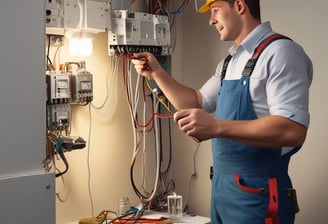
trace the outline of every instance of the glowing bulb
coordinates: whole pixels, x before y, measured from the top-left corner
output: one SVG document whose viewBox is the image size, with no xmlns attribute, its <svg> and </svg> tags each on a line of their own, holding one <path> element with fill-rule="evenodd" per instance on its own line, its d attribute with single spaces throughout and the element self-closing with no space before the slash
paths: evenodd
<svg viewBox="0 0 328 224">
<path fill-rule="evenodd" d="M 71 56 L 90 56 L 92 52 L 93 48 L 92 39 L 90 38 L 73 38 L 69 40 L 69 52 Z"/>
</svg>

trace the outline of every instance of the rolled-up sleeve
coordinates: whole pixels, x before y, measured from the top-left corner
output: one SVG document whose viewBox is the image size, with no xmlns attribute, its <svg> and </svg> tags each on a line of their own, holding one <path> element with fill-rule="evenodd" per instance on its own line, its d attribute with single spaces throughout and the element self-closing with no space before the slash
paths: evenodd
<svg viewBox="0 0 328 224">
<path fill-rule="evenodd" d="M 310 60 L 299 46 L 295 45 L 284 46 L 279 47 L 279 54 L 274 54 L 270 59 L 267 67 L 269 75 L 266 84 L 267 101 L 269 108 L 270 114 L 275 115 L 279 115 L 285 117 L 301 124 L 308 128 L 310 119 L 309 108 L 309 88 L 311 84 L 313 71 L 312 64 Z"/>
<path fill-rule="evenodd" d="M 219 89 L 219 88 L 221 84 L 221 76 L 222 62 L 220 62 L 217 67 L 216 70 L 215 74 L 212 76 L 210 78 L 207 82 L 206 81 L 202 87 L 201 86 L 200 92 L 202 96 L 202 108 L 209 113 L 211 113 L 215 111 L 216 109 L 216 102 Z"/>
</svg>

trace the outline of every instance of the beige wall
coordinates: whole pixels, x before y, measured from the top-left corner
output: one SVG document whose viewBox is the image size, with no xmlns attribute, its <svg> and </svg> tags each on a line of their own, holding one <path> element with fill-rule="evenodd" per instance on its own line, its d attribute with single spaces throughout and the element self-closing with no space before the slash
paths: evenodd
<svg viewBox="0 0 328 224">
<path fill-rule="evenodd" d="M 123 85 L 122 75 L 120 73 L 114 81 L 113 88 L 110 88 L 110 93 L 108 101 L 103 109 L 97 110 L 93 108 L 90 111 L 88 106 L 72 106 L 72 136 L 80 136 L 89 142 L 90 146 L 82 150 L 65 153 L 70 166 L 68 173 L 63 176 L 64 180 L 60 178 L 56 179 L 57 192 L 65 200 L 64 204 L 57 199 L 57 219 L 56 223 L 61 224 L 78 220 L 81 218 L 91 216 L 91 205 L 89 196 L 88 175 L 88 155 L 90 160 L 90 170 L 91 190 L 94 206 L 94 215 L 98 215 L 102 210 L 109 209 L 115 210 L 120 196 L 128 196 L 133 198 L 129 180 L 129 166 L 132 150 L 132 136 L 131 127 Z M 63 58 L 69 61 L 75 61 L 86 60 L 86 64 L 87 70 L 93 74 L 94 84 L 94 97 L 93 104 L 99 106 L 104 102 L 106 95 L 106 78 L 110 83 L 113 78 L 112 68 L 109 57 L 107 55 L 107 36 L 104 32 L 97 35 L 94 41 L 94 47 L 93 56 L 86 58 L 70 58 L 64 54 L 67 54 L 66 47 L 61 52 Z M 90 123 L 91 125 L 91 134 L 89 139 Z"/>
<path fill-rule="evenodd" d="M 325 127 L 328 123 L 325 111 L 328 107 L 328 93 L 326 86 L 328 79 L 324 65 L 326 57 L 328 33 L 325 24 L 328 18 L 324 10 L 328 5 L 325 0 L 318 0 L 310 5 L 308 1 L 291 0 L 287 1 L 279 0 L 274 1 L 262 0 L 262 14 L 263 20 L 271 20 L 273 28 L 277 31 L 288 35 L 303 46 L 313 60 L 315 71 L 311 94 L 310 110 L 312 119 L 307 140 L 302 150 L 293 158 L 290 171 L 298 192 L 301 211 L 297 216 L 297 224 L 304 224 L 311 223 L 324 224 L 325 211 L 328 206 L 328 191 L 325 186 L 327 176 L 326 172 L 328 165 L 326 161 L 328 156 Z M 122 76 L 120 74 L 113 88 L 111 97 L 105 110 L 101 111 L 91 110 L 91 119 L 92 129 L 90 142 L 91 190 L 94 201 L 94 210 L 96 214 L 105 209 L 116 210 L 118 200 L 120 196 L 129 196 L 132 203 L 139 203 L 131 187 L 129 177 L 130 160 L 132 155 L 132 132 L 129 114 L 123 86 Z M 195 13 L 192 2 L 189 9 L 177 18 L 176 39 L 177 43 L 173 58 L 173 77 L 194 88 L 199 88 L 214 71 L 217 62 L 225 56 L 230 43 L 220 43 L 216 32 L 208 26 L 208 15 L 202 15 Z M 178 193 L 183 195 L 186 203 L 189 194 L 188 203 L 190 210 L 200 215 L 209 216 L 210 189 L 209 168 L 212 162 L 210 141 L 204 142 L 199 145 L 178 130 L 173 125 L 173 162 L 170 176 L 175 180 Z M 67 153 L 67 157 L 70 163 L 70 171 L 65 175 L 64 183 L 57 177 L 57 190 L 63 198 L 68 197 L 64 203 L 57 201 L 57 224 L 70 223 L 83 217 L 92 215 L 88 189 L 87 149 L 75 152 Z M 87 69 L 93 73 L 95 82 L 94 91 L 95 96 L 94 103 L 98 105 L 102 103 L 106 93 L 105 78 L 112 79 L 110 60 L 107 55 L 107 37 L 104 33 L 98 35 L 94 41 L 95 47 L 92 57 L 87 58 Z M 72 135 L 79 135 L 88 140 L 89 124 L 89 114 L 88 107 L 74 108 Z M 78 57 L 70 60 L 80 60 Z M 66 57 L 63 50 L 63 57 Z"/>
</svg>

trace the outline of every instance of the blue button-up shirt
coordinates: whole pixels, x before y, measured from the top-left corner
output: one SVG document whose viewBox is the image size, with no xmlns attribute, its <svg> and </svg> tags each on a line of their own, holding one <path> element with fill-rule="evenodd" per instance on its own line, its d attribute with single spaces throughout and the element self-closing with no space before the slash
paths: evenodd
<svg viewBox="0 0 328 224">
<path fill-rule="evenodd" d="M 263 52 L 259 58 L 250 79 L 250 93 L 254 110 L 258 117 L 262 117 L 268 115 L 279 115 L 288 118 L 308 127 L 310 118 L 309 109 L 309 88 L 312 81 L 313 71 L 312 62 L 301 47 L 293 41 L 285 40 L 277 40 L 270 44 Z M 251 58 L 255 48 L 262 40 L 274 33 L 269 22 L 265 22 L 256 27 L 238 46 L 234 45 L 230 48 L 230 54 L 233 55 L 228 67 L 225 79 L 240 79 L 243 70 L 249 58 Z M 215 74 L 204 84 L 200 90 L 202 95 L 203 109 L 209 112 L 214 112 L 216 108 L 216 102 L 217 96 L 220 86 L 220 82 L 223 60 L 218 65 Z"/>
</svg>

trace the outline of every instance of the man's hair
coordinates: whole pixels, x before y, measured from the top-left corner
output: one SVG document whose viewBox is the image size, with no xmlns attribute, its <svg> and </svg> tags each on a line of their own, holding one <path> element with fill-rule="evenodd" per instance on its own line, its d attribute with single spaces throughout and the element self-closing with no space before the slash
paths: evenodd
<svg viewBox="0 0 328 224">
<path fill-rule="evenodd" d="M 256 19 L 260 20 L 261 18 L 260 1 L 261 0 L 245 0 L 245 2 L 249 9 L 252 16 Z M 234 2 L 236 1 L 234 0 L 227 0 L 232 6 Z"/>
</svg>

